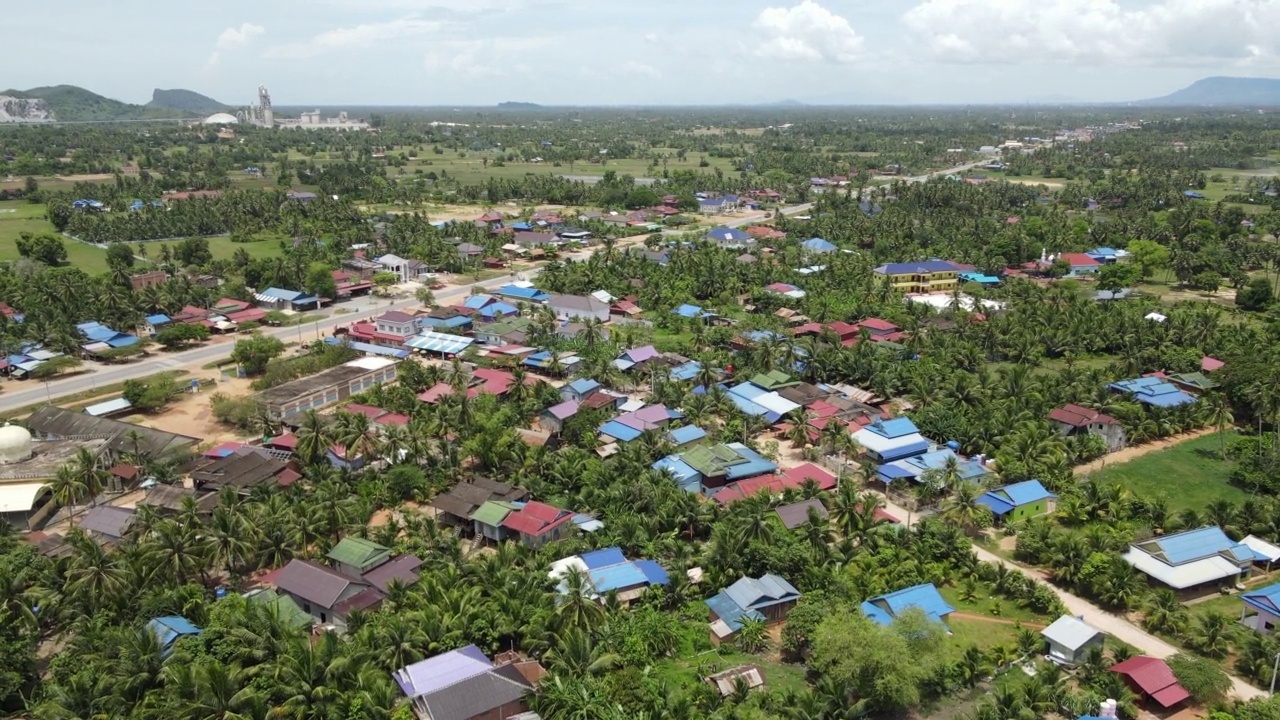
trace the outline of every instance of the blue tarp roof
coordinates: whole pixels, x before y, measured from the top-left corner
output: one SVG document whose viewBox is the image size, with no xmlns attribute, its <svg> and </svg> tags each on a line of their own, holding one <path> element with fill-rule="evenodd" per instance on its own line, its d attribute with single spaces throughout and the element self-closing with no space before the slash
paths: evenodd
<svg viewBox="0 0 1280 720">
<path fill-rule="evenodd" d="M 695 318 L 703 315 L 702 308 L 698 306 L 689 304 L 684 304 L 671 311 L 675 314 L 688 318 Z"/>
<path fill-rule="evenodd" d="M 890 625 L 897 615 L 909 608 L 919 608 L 932 620 L 942 622 L 945 616 L 955 611 L 942 597 L 933 584 L 921 584 L 869 599 L 861 604 L 861 609 L 867 617 L 882 625 Z"/>
<path fill-rule="evenodd" d="M 410 356 L 410 351 L 402 348 L 396 348 L 381 346 L 360 342 L 349 342 L 348 345 L 352 348 L 360 352 L 370 355 L 376 355 L 403 359 Z M 343 343 L 343 339 L 336 337 L 328 337 L 324 339 L 327 344 L 336 345 Z"/>
</svg>

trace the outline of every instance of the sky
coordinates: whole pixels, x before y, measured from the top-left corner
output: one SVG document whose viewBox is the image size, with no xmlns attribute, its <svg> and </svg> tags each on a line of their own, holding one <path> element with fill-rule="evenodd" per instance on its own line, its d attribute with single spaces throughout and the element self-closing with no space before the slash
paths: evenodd
<svg viewBox="0 0 1280 720">
<path fill-rule="evenodd" d="M 37 3 L 5 3 L 6 54 L 27 61 L 6 63 L 3 82 L 16 89 L 71 83 L 126 102 L 146 102 L 155 87 L 192 89 L 234 106 L 253 103 L 258 85 L 267 85 L 276 105 L 489 105 L 508 100 L 555 105 L 703 105 L 775 102 L 788 99 L 817 104 L 1091 102 L 1127 101 L 1162 96 L 1208 75 L 1280 77 L 1280 0 L 219 0 L 190 7 L 147 0 L 111 0 L 108 12 L 100 0 L 43 0 Z"/>
</svg>

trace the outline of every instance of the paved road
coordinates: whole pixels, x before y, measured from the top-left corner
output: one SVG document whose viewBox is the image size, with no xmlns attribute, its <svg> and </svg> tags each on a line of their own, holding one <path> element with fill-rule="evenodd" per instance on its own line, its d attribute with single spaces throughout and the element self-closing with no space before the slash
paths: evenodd
<svg viewBox="0 0 1280 720">
<path fill-rule="evenodd" d="M 874 180 L 892 181 L 896 181 L 900 180 L 909 183 L 921 183 L 936 177 L 964 172 L 980 165 L 984 164 L 988 160 L 982 160 L 964 164 L 941 170 L 921 175 L 905 177 L 882 175 L 873 177 Z"/>
<path fill-rule="evenodd" d="M 1087 623 L 1136 648 L 1142 653 L 1160 658 L 1166 658 L 1181 651 L 1175 646 L 1145 631 L 1122 617 L 1103 609 L 1089 601 L 1047 582 L 1040 572 L 1008 561 L 980 547 L 974 546 L 974 551 L 981 561 L 1002 565 L 1050 588 L 1059 598 L 1070 614 L 1083 618 Z M 1265 697 L 1266 693 L 1238 677 L 1231 675 L 1234 695 L 1243 701 L 1258 697 Z M 896 517 L 908 520 L 913 526 L 920 517 L 891 502 L 881 494 L 876 493 L 885 499 L 887 511 Z"/>
</svg>

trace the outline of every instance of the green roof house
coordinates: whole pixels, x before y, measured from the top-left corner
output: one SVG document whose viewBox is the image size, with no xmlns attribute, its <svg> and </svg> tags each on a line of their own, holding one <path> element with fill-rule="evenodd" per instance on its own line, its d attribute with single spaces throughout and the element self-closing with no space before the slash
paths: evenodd
<svg viewBox="0 0 1280 720">
<path fill-rule="evenodd" d="M 366 539 L 355 537 L 345 537 L 325 555 L 337 570 L 357 577 L 388 561 L 391 555 L 390 549 Z"/>
<path fill-rule="evenodd" d="M 1174 374 L 1168 376 L 1168 380 L 1185 390 L 1194 393 L 1202 393 L 1218 387 L 1220 383 L 1201 372 L 1200 371 L 1186 373 Z"/>
<path fill-rule="evenodd" d="M 471 514 L 470 519 L 472 520 L 475 534 L 495 543 L 501 542 L 511 535 L 510 531 L 502 526 L 504 520 L 517 506 L 509 502 L 489 500 L 483 503 Z"/>
<path fill-rule="evenodd" d="M 762 373 L 754 375 L 750 380 L 751 383 L 760 387 L 766 390 L 777 390 L 789 387 L 800 385 L 800 381 L 793 378 L 789 375 L 779 370 L 773 370 L 767 373 Z"/>
<path fill-rule="evenodd" d="M 259 604 L 265 605 L 274 616 L 291 627 L 299 628 L 308 627 L 314 624 L 314 618 L 302 609 L 293 598 L 287 595 L 282 595 L 271 589 L 267 588 L 253 592 L 247 596 L 250 601 Z"/>
</svg>

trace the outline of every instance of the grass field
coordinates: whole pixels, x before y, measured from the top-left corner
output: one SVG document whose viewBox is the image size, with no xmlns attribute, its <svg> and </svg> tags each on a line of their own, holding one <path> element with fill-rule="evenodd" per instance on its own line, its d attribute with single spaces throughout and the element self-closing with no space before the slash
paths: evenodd
<svg viewBox="0 0 1280 720">
<path fill-rule="evenodd" d="M 744 665 L 755 664 L 762 669 L 767 688 L 774 691 L 803 690 L 808 686 L 805 680 L 806 669 L 802 666 L 784 664 L 763 655 L 751 655 L 739 652 L 728 646 L 723 646 L 720 650 L 692 656 L 672 658 L 661 661 L 654 668 L 657 678 L 674 686 L 687 687 L 698 683 L 700 679 L 699 668 L 709 672 L 713 664 L 717 672 Z"/>
<path fill-rule="evenodd" d="M 1119 484 L 1136 496 L 1143 498 L 1163 497 L 1167 502 L 1170 510 L 1176 512 L 1189 508 L 1201 511 L 1212 501 L 1223 499 L 1238 503 L 1248 497 L 1247 492 L 1228 484 L 1230 465 L 1219 458 L 1219 437 L 1214 433 L 1092 473 L 1091 477 L 1107 485 Z M 1226 439 L 1228 445 L 1236 434 L 1228 432 Z"/>
<path fill-rule="evenodd" d="M 0 201 L 0 260 L 14 260 L 20 257 L 17 248 L 17 241 L 23 231 L 35 234 L 56 234 L 54 227 L 45 217 L 45 206 L 28 203 L 24 201 Z M 68 263 L 72 266 L 78 267 L 92 274 L 105 272 L 107 268 L 104 251 L 92 246 L 69 240 L 64 240 L 68 255 Z"/>
</svg>

